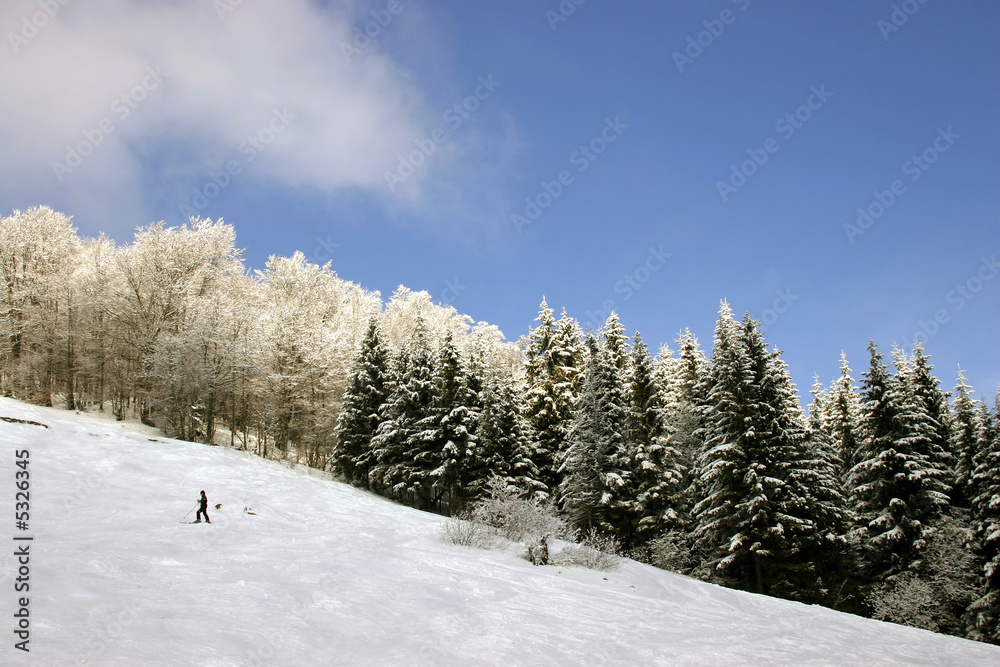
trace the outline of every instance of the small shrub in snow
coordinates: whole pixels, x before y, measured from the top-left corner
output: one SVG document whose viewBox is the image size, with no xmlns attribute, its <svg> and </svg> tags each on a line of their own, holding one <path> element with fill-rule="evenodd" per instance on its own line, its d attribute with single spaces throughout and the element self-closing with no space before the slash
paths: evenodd
<svg viewBox="0 0 1000 667">
<path fill-rule="evenodd" d="M 550 536 L 549 534 L 544 534 L 531 539 L 526 544 L 526 549 L 523 555 L 524 558 L 536 566 L 551 564 L 548 541 Z"/>
<path fill-rule="evenodd" d="M 464 546 L 483 549 L 494 549 L 502 547 L 505 541 L 494 528 L 473 521 L 460 518 L 450 518 L 442 526 L 442 536 L 444 543 L 459 546 Z"/>
<path fill-rule="evenodd" d="M 551 507 L 540 503 L 535 499 L 525 497 L 523 492 L 514 487 L 508 485 L 506 480 L 494 474 L 487 483 L 486 496 L 475 504 L 470 520 L 495 528 L 506 539 L 517 542 L 536 540 L 543 535 L 557 537 L 566 534 L 565 524 L 554 513 Z"/>
<path fill-rule="evenodd" d="M 614 569 L 620 562 L 620 544 L 616 538 L 599 532 L 591 528 L 583 537 L 580 543 L 568 545 L 555 555 L 553 563 L 561 565 L 574 565 L 602 571 L 608 571 Z"/>
<path fill-rule="evenodd" d="M 669 530 L 649 544 L 649 563 L 659 568 L 679 573 L 689 573 L 692 567 L 692 558 L 693 554 L 690 541 L 684 533 L 674 530 Z"/>
</svg>

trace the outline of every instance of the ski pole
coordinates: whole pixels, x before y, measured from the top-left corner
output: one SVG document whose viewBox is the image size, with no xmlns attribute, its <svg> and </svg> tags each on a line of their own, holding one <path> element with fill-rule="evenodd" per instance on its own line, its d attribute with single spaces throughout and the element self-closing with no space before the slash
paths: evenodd
<svg viewBox="0 0 1000 667">
<path fill-rule="evenodd" d="M 200 503 L 201 502 L 196 502 L 196 504 L 184 515 L 183 519 L 186 519 L 188 515 L 189 516 L 191 511 L 193 511 Z"/>
</svg>

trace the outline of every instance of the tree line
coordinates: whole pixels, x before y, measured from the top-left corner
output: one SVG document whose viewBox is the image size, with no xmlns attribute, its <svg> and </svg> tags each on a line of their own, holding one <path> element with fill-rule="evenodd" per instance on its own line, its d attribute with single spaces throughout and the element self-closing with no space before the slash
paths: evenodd
<svg viewBox="0 0 1000 667">
<path fill-rule="evenodd" d="M 860 383 L 842 355 L 840 376 L 828 387 L 815 383 L 807 413 L 779 351 L 767 345 L 759 324 L 748 313 L 738 320 L 723 301 L 708 355 L 689 330 L 653 355 L 637 332 L 630 338 L 614 312 L 598 332 L 586 332 L 564 311 L 558 320 L 544 300 L 531 333 L 512 344 L 499 331 L 401 287 L 388 302 L 299 255 L 270 258 L 264 270 L 247 273 L 231 225 L 199 219 L 176 229 L 157 224 L 138 229 L 133 244 L 120 248 L 106 238 L 80 239 L 64 215 L 41 207 L 0 220 L 0 328 L 0 390 L 2 394 L 73 409 L 104 409 L 155 424 L 177 438 L 228 444 L 332 471 L 346 482 L 424 509 L 457 514 L 482 497 L 497 474 L 511 487 L 549 504 L 571 527 L 610 535 L 642 560 L 719 584 L 1000 644 L 1000 420 L 995 407 L 978 400 L 960 372 L 954 392 L 944 391 L 923 348 L 891 350 L 891 365 L 873 342 Z"/>
</svg>

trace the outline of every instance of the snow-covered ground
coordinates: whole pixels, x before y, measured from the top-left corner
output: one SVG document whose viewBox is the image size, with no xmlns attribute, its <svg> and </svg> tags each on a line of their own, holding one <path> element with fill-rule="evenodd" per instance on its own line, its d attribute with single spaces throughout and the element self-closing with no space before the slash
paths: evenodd
<svg viewBox="0 0 1000 667">
<path fill-rule="evenodd" d="M 4 619 L 0 664 L 69 665 L 459 665 L 730 665 L 734 664 L 933 665 L 1000 665 L 1000 648 L 717 587 L 626 560 L 612 573 L 531 565 L 511 554 L 445 546 L 439 538 L 442 518 L 405 508 L 346 486 L 240 452 L 166 439 L 148 428 L 0 399 L 0 415 L 46 423 L 50 428 L 0 422 L 0 540 L 4 541 L 0 611 Z M 13 618 L 17 608 L 15 534 L 34 536 L 30 551 L 30 655 L 14 649 Z M 31 529 L 23 534 L 14 525 L 15 450 L 30 450 Z M 181 523 L 202 488 L 208 492 L 212 525 Z"/>
</svg>

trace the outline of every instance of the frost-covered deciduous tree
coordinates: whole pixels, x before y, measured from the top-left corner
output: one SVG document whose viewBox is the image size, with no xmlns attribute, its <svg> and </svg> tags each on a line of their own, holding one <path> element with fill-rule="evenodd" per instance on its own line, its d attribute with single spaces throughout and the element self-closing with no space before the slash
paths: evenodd
<svg viewBox="0 0 1000 667">
<path fill-rule="evenodd" d="M 37 207 L 0 219 L 0 370 L 0 391 L 49 405 L 55 392 L 64 392 L 67 407 L 75 407 L 75 370 L 78 364 L 77 352 L 81 346 L 79 328 L 81 324 L 80 297 L 74 275 L 82 245 L 69 218 L 46 207 Z"/>
</svg>

